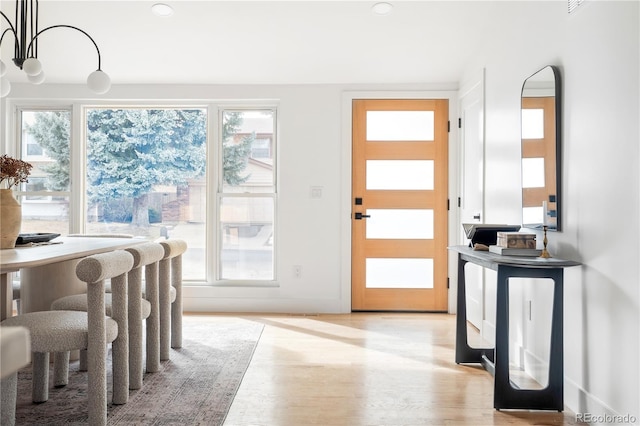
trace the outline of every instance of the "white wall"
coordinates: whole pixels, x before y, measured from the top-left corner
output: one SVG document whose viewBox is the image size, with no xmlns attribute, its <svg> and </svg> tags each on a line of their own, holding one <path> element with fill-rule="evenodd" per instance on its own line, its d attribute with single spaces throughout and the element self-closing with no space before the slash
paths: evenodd
<svg viewBox="0 0 640 426">
<path fill-rule="evenodd" d="M 562 198 L 563 232 L 549 234 L 550 252 L 557 257 L 579 260 L 584 266 L 565 270 L 565 403 L 576 413 L 631 415 L 639 421 L 639 273 L 639 138 L 639 33 L 640 11 L 636 1 L 587 1 L 572 15 L 567 15 L 566 2 L 503 2 L 501 9 L 509 18 L 502 27 L 496 25 L 494 43 L 478 53 L 468 71 L 486 68 L 486 163 L 487 171 L 485 213 L 487 223 L 520 223 L 519 156 L 519 99 L 522 80 L 549 63 L 560 67 L 563 83 Z M 550 286 L 539 288 L 541 283 L 528 281 L 514 291 L 511 307 L 515 326 L 512 330 L 512 353 L 548 362 L 548 322 L 543 312 L 550 304 Z M 493 295 L 490 291 L 486 300 L 488 312 L 493 312 Z M 527 301 L 532 300 L 534 318 L 528 320 Z M 489 276 L 488 286 L 495 282 L 494 274 Z"/>
<path fill-rule="evenodd" d="M 546 64 L 560 66 L 563 82 L 563 232 L 550 235 L 550 251 L 556 256 L 583 261 L 583 266 L 565 271 L 565 401 L 572 410 L 580 413 L 633 415 L 639 418 L 639 300 L 640 222 L 639 133 L 638 2 L 586 1 L 576 13 L 568 17 L 565 2 L 501 2 L 497 12 L 503 24 L 487 26 L 494 34 L 494 41 L 470 59 L 467 78 L 486 68 L 486 222 L 520 223 L 520 171 L 519 98 L 523 80 Z M 348 214 L 350 178 L 346 172 L 343 97 L 347 91 L 451 91 L 458 86 L 454 83 L 438 85 L 376 86 L 143 86 L 114 86 L 108 99 L 277 99 L 280 113 L 280 173 L 278 271 L 281 278 L 278 287 L 190 287 L 185 290 L 187 310 L 311 312 L 344 312 L 347 292 L 345 270 L 351 259 L 344 241 L 349 239 L 344 214 Z M 545 321 L 526 322 L 524 309 L 515 309 L 514 343 L 544 361 Z M 42 98 L 91 99 L 87 89 L 80 86 L 14 86 L 11 95 L 34 99 Z M 535 307 L 546 305 L 548 297 L 528 284 L 513 305 L 523 307 L 523 300 L 531 299 Z M 323 186 L 323 199 L 310 199 L 310 186 Z M 290 272 L 293 264 L 302 265 L 302 279 L 295 279 Z M 3 143 L 10 139 L 3 121 Z M 487 311 L 491 312 L 492 298 L 487 297 Z"/>
<path fill-rule="evenodd" d="M 134 103 L 138 100 L 165 100 L 173 102 L 217 102 L 232 101 L 250 105 L 252 101 L 275 102 L 278 106 L 279 135 L 278 158 L 279 166 L 276 241 L 278 281 L 274 284 L 262 286 L 234 285 L 219 286 L 185 285 L 185 310 L 207 312 L 244 312 L 327 313 L 350 312 L 350 201 L 351 197 L 350 146 L 350 113 L 345 115 L 348 93 L 364 97 L 414 97 L 449 98 L 456 95 L 457 83 L 443 84 L 377 85 L 329 85 L 167 86 L 114 86 L 99 102 Z M 63 103 L 78 100 L 88 103 L 94 102 L 87 88 L 79 85 L 51 86 L 37 86 L 12 84 L 12 104 L 38 102 L 42 99 L 52 99 Z M 322 187 L 322 199 L 311 198 L 311 187 Z M 302 265 L 302 277 L 294 278 L 293 265 Z M 452 98 L 449 109 L 455 112 L 456 102 Z M 457 131 L 454 127 L 450 140 L 455 141 Z M 451 180 L 455 179 L 456 170 L 452 167 Z M 5 140 L 13 139 L 4 134 Z M 450 188 L 457 188 L 454 181 Z M 449 162 L 455 163 L 455 155 Z"/>
</svg>

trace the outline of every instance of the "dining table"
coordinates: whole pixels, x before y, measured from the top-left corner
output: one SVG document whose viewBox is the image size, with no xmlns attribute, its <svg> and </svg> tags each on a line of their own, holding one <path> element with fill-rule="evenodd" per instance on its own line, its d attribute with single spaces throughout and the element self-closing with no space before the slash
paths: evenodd
<svg viewBox="0 0 640 426">
<path fill-rule="evenodd" d="M 13 273 L 20 271 L 21 290 L 20 299 L 22 313 L 49 310 L 52 302 L 58 298 L 68 295 L 86 292 L 86 285 L 76 277 L 75 268 L 78 263 L 83 257 L 130 247 L 149 241 L 143 238 L 130 238 L 66 236 L 61 236 L 43 244 L 33 244 L 0 250 L 0 322 L 12 315 L 13 292 L 12 287 Z"/>
</svg>

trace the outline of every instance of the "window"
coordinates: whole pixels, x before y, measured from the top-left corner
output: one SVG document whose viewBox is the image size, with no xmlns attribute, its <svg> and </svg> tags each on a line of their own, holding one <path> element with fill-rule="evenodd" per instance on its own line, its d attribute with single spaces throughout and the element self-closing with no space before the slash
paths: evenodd
<svg viewBox="0 0 640 426">
<path fill-rule="evenodd" d="M 190 247 L 183 257 L 183 278 L 191 282 L 262 282 L 275 280 L 274 258 L 276 202 L 276 110 L 272 107 L 220 109 L 216 106 L 177 106 L 127 107 L 74 105 L 64 108 L 36 108 L 18 107 L 19 141 L 16 148 L 22 158 L 34 166 L 29 182 L 22 185 L 18 194 L 23 205 L 23 232 L 86 233 L 125 233 L 153 240 L 169 237 L 184 239 Z M 220 129 L 217 139 L 210 134 L 210 128 Z M 83 140 L 71 141 L 72 135 L 83 135 Z M 214 117 L 209 113 L 213 108 L 219 111 Z M 79 117 L 78 123 L 72 122 L 71 117 Z"/>
<path fill-rule="evenodd" d="M 218 265 L 218 278 L 224 280 L 274 280 L 274 225 L 276 196 L 275 174 L 274 170 L 275 160 L 274 150 L 271 142 L 275 136 L 275 110 L 221 110 L 221 144 L 219 189 L 218 194 L 219 239 L 220 255 Z"/>
<path fill-rule="evenodd" d="M 70 188 L 70 147 L 71 111 L 67 109 L 23 109 L 18 111 L 20 139 L 20 153 L 22 159 L 32 164 L 33 168 L 27 183 L 22 184 L 19 193 L 23 217 L 21 233 L 33 233 L 40 232 L 66 234 L 70 232 L 69 204 L 71 195 Z"/>
<path fill-rule="evenodd" d="M 86 231 L 90 233 L 127 233 L 153 240 L 163 237 L 181 238 L 187 241 L 189 249 L 183 257 L 183 278 L 190 280 L 202 280 L 206 279 L 205 242 L 206 230 L 205 221 L 206 199 L 204 189 L 206 169 L 207 115 L 206 109 L 199 108 L 189 109 L 167 108 L 157 109 L 135 108 L 88 108 L 85 115 L 87 140 L 86 149 Z"/>
</svg>

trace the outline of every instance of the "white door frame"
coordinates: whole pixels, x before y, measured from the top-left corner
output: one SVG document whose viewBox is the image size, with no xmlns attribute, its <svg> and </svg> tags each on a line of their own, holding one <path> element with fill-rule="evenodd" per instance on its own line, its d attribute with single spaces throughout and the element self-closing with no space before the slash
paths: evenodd
<svg viewBox="0 0 640 426">
<path fill-rule="evenodd" d="M 484 69 L 460 87 L 459 114 L 461 118 L 460 143 L 459 209 L 458 244 L 464 244 L 468 242 L 462 231 L 462 223 L 484 223 L 485 161 L 485 96 L 484 92 L 485 78 Z M 484 268 L 469 264 L 467 274 L 467 319 L 482 332 L 484 320 L 485 278 Z M 467 116 L 468 110 L 479 111 L 479 117 Z M 470 157 L 472 164 L 464 164 Z M 469 142 L 477 145 L 468 147 Z"/>
<path fill-rule="evenodd" d="M 455 230 L 459 224 L 456 205 L 458 190 L 458 133 L 457 120 L 458 90 L 434 90 L 432 91 L 347 91 L 342 94 L 341 115 L 342 128 L 341 143 L 341 189 L 340 214 L 341 240 L 340 245 L 342 266 L 340 274 L 341 302 L 341 313 L 351 313 L 351 213 L 352 205 L 351 194 L 352 184 L 351 180 L 352 172 L 352 100 L 357 99 L 449 99 L 450 132 L 449 137 L 449 194 L 450 206 L 448 218 L 448 244 L 457 244 L 457 234 Z M 448 297 L 449 312 L 455 311 L 455 299 L 451 289 L 455 286 L 450 285 Z M 448 269 L 451 278 L 452 263 L 450 255 Z"/>
</svg>

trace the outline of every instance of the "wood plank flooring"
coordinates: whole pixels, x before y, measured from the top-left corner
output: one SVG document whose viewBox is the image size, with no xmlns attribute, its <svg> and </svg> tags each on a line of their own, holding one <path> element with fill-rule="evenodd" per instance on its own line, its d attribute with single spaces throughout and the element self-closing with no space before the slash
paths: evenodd
<svg viewBox="0 0 640 426">
<path fill-rule="evenodd" d="M 417 314 L 356 313 L 341 315 L 298 316 L 294 315 L 232 315 L 250 319 L 265 325 L 261 339 L 225 422 L 225 426 L 386 425 L 576 425 L 575 414 L 565 409 L 564 413 L 540 411 L 493 410 L 493 377 L 482 368 L 471 365 L 458 365 L 454 362 L 455 316 L 446 314 Z"/>
</svg>

